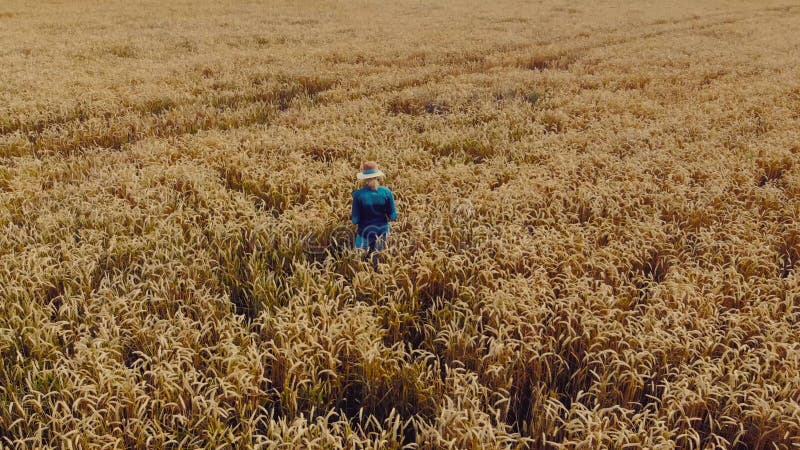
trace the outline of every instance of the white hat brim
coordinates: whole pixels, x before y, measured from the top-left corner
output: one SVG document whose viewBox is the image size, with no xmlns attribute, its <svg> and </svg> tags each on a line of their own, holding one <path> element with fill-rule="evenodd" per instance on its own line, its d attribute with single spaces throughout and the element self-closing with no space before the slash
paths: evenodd
<svg viewBox="0 0 800 450">
<path fill-rule="evenodd" d="M 382 177 L 386 175 L 380 170 L 376 171 L 378 172 L 368 174 L 360 173 L 357 174 L 357 179 L 360 180 L 364 180 L 378 177 Z"/>
</svg>

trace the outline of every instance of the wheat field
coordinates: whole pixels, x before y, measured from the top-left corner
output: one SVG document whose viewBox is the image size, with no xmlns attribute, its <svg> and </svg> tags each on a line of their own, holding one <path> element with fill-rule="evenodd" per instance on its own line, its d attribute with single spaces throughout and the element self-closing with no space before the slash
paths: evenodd
<svg viewBox="0 0 800 450">
<path fill-rule="evenodd" d="M 0 12 L 0 447 L 17 449 L 178 448 L 355 449 L 798 449 L 800 443 L 800 5 L 790 0 L 401 1 L 42 1 L 2 0 Z M 350 246 L 349 204 L 362 160 L 378 160 L 400 209 L 378 274 Z"/>
</svg>

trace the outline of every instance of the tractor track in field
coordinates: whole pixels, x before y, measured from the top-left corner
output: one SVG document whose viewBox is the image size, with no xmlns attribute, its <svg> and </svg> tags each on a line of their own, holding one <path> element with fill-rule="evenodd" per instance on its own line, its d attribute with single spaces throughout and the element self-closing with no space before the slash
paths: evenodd
<svg viewBox="0 0 800 450">
<path fill-rule="evenodd" d="M 544 41 L 531 44 L 517 45 L 510 48 L 488 53 L 492 57 L 516 57 L 520 59 L 519 64 L 511 64 L 503 62 L 476 64 L 468 70 L 459 70 L 458 62 L 449 66 L 454 68 L 430 75 L 429 79 L 418 85 L 433 83 L 455 76 L 476 74 L 499 68 L 525 68 L 526 56 L 535 56 L 544 55 L 544 60 L 541 67 L 532 67 L 537 70 L 560 66 L 565 68 L 569 65 L 560 64 L 564 58 L 574 60 L 591 51 L 674 34 L 702 31 L 719 26 L 742 22 L 752 19 L 753 15 L 744 17 L 729 17 L 709 23 L 700 23 L 689 26 L 675 27 L 663 30 L 641 32 L 635 35 L 612 36 L 599 42 L 591 42 L 553 51 L 545 49 L 549 46 L 580 39 L 584 33 L 564 37 L 554 41 Z M 395 93 L 412 85 L 402 84 L 379 87 L 372 90 L 356 91 L 349 97 L 353 99 L 385 93 Z M 765 16 L 789 10 L 800 11 L 800 6 L 777 9 L 772 8 L 740 12 L 735 14 L 750 14 L 760 11 Z M 699 21 L 707 16 L 699 16 L 668 22 L 674 24 L 682 24 Z M 614 28 L 607 30 L 599 30 L 603 34 L 623 33 L 629 28 Z M 645 28 L 660 25 L 664 22 L 659 21 L 644 25 Z M 732 13 L 720 13 L 719 15 L 728 16 Z"/>
<path fill-rule="evenodd" d="M 88 149 L 123 150 L 145 139 L 152 138 L 169 139 L 215 129 L 226 130 L 279 121 L 281 113 L 291 107 L 290 102 L 304 93 L 301 89 L 284 92 L 257 93 L 226 98 L 193 99 L 188 102 L 160 105 L 136 104 L 122 112 L 129 115 L 108 117 L 109 111 L 100 111 L 96 114 L 79 108 L 55 117 L 45 122 L 40 119 L 6 124 L 0 128 L 0 149 L 9 153 L 13 135 L 22 133 L 29 142 L 35 158 L 79 154 Z M 699 32 L 717 27 L 788 14 L 797 16 L 800 6 L 787 6 L 694 16 L 673 20 L 660 20 L 640 26 L 643 30 L 632 35 L 626 33 L 635 25 L 590 31 L 601 36 L 598 40 L 571 45 L 556 49 L 551 48 L 565 42 L 586 40 L 586 32 L 530 44 L 497 47 L 478 57 L 471 55 L 451 59 L 438 71 L 425 76 L 392 84 L 353 90 L 334 100 L 320 98 L 315 102 L 320 105 L 333 105 L 361 99 L 397 94 L 405 89 L 439 83 L 446 80 L 500 69 L 565 70 L 573 63 L 591 51 L 667 36 Z M 111 132 L 82 140 L 80 135 L 88 121 L 104 117 Z M 203 105 L 203 114 L 185 118 L 174 113 L 182 108 L 189 109 Z M 337 79 L 324 88 L 305 93 L 310 97 L 315 97 L 337 87 Z M 137 126 L 140 120 L 150 121 L 151 125 Z M 651 30 L 665 24 L 665 29 Z M 400 67 L 382 65 L 395 70 Z M 373 75 L 387 71 L 372 71 Z M 434 65 L 426 63 L 415 67 Z"/>
</svg>

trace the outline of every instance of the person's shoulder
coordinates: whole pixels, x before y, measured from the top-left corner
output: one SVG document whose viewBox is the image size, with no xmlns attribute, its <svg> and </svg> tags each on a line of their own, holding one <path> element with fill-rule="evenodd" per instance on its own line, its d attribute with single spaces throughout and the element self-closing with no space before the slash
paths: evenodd
<svg viewBox="0 0 800 450">
<path fill-rule="evenodd" d="M 378 191 L 382 193 L 391 195 L 392 194 L 391 190 L 387 187 L 383 186 L 379 186 L 378 189 Z"/>
</svg>

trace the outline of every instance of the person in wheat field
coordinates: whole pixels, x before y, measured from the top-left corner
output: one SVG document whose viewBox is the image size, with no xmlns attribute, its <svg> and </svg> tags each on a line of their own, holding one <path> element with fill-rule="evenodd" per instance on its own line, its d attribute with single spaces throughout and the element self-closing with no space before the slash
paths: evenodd
<svg viewBox="0 0 800 450">
<path fill-rule="evenodd" d="M 379 185 L 379 179 L 385 175 L 379 168 L 375 161 L 366 161 L 362 167 L 362 171 L 357 174 L 357 179 L 364 182 L 363 187 L 352 192 L 352 200 L 351 220 L 357 227 L 357 233 L 355 239 L 355 247 L 366 251 L 365 260 L 370 260 L 374 269 L 378 271 L 378 253 L 385 248 L 386 242 L 390 227 L 388 222 L 397 220 L 397 210 L 392 192 L 387 188 Z"/>
</svg>

